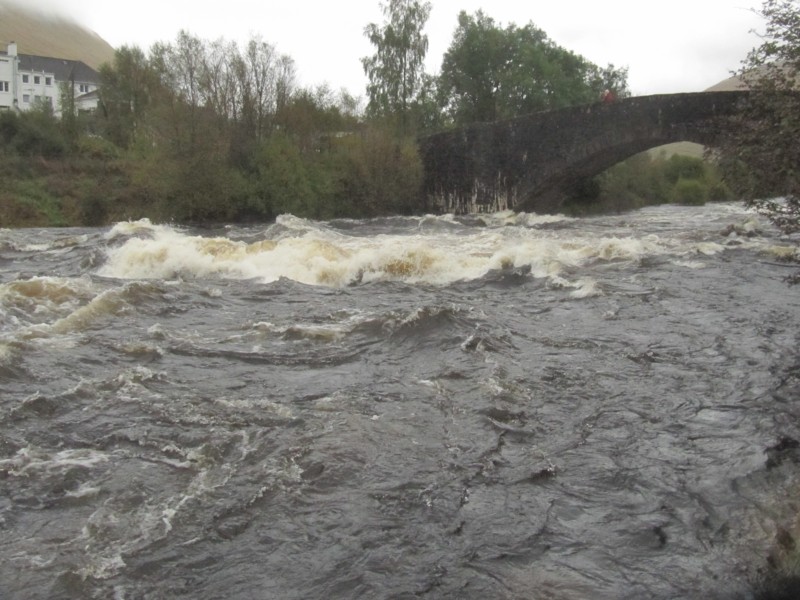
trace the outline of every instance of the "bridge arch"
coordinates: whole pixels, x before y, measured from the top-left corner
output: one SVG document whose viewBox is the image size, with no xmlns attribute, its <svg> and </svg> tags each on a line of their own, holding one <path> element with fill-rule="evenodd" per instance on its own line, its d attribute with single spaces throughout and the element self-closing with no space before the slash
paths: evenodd
<svg viewBox="0 0 800 600">
<path fill-rule="evenodd" d="M 425 190 L 430 209 L 458 213 L 493 211 L 508 209 L 533 211 L 543 213 L 557 211 L 572 188 L 580 181 L 598 174 L 628 157 L 656 146 L 678 141 L 689 141 L 712 146 L 719 133 L 716 117 L 732 113 L 748 95 L 740 91 L 657 95 L 628 98 L 609 104 L 599 103 L 537 113 L 499 122 L 475 124 L 462 129 L 438 133 L 420 140 L 420 149 L 425 171 Z"/>
</svg>

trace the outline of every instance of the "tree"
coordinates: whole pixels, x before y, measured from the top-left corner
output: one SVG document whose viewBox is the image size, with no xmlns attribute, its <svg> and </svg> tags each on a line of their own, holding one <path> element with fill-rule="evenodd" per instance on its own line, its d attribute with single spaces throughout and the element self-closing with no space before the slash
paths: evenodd
<svg viewBox="0 0 800 600">
<path fill-rule="evenodd" d="M 619 98 L 629 95 L 626 69 L 617 69 L 609 64 L 605 69 L 598 67 L 581 56 L 562 48 L 549 39 L 545 32 L 530 23 L 521 28 L 513 24 L 503 27 L 479 10 L 472 16 L 463 11 L 458 15 L 458 25 L 451 44 L 444 57 L 439 80 L 440 102 L 454 123 L 460 125 L 481 121 L 492 121 L 542 110 L 596 101 L 604 89 L 611 89 Z"/>
<path fill-rule="evenodd" d="M 282 99 L 282 89 L 284 82 L 280 81 L 281 58 L 274 46 L 255 37 L 248 42 L 235 67 L 241 96 L 242 122 L 247 131 L 251 133 L 255 141 L 261 141 L 267 137 L 271 129 L 271 121 Z"/>
<path fill-rule="evenodd" d="M 206 46 L 206 50 L 202 58 L 202 68 L 200 72 L 200 82 L 204 97 L 205 104 L 217 115 L 219 127 L 223 128 L 240 117 L 240 108 L 237 103 L 237 84 L 233 66 L 238 57 L 238 47 L 235 42 L 228 42 L 223 39 L 219 39 Z"/>
<path fill-rule="evenodd" d="M 167 110 L 167 117 L 163 122 L 163 133 L 169 132 L 168 136 L 175 151 L 188 156 L 193 154 L 207 142 L 207 125 L 210 118 L 211 109 L 207 105 L 205 92 L 203 85 L 206 50 L 206 43 L 201 39 L 181 29 L 174 44 L 157 43 L 151 48 L 150 63 L 158 75 L 163 86 L 169 92 L 164 99 L 163 105 Z"/>
<path fill-rule="evenodd" d="M 744 198 L 747 204 L 765 214 L 784 232 L 800 231 L 800 146 L 796 143 L 800 136 L 800 91 L 797 86 L 800 75 L 800 0 L 765 0 L 759 13 L 766 19 L 766 31 L 761 35 L 762 43 L 752 50 L 743 62 L 738 74 L 750 91 L 750 97 L 738 113 L 723 123 L 724 135 L 719 147 L 719 164 L 726 181 L 737 195 Z"/>
<path fill-rule="evenodd" d="M 100 69 L 100 105 L 105 132 L 108 138 L 122 148 L 127 148 L 134 142 L 143 122 L 158 82 L 145 54 L 137 47 L 123 46 L 115 51 L 113 62 L 102 65 Z"/>
<path fill-rule="evenodd" d="M 345 137 L 337 141 L 334 150 L 338 163 L 337 171 L 340 181 L 341 190 L 337 199 L 340 204 L 348 203 L 350 215 L 366 217 L 391 214 L 413 214 L 421 209 L 423 169 L 415 139 L 408 137 L 399 137 L 390 129 L 374 125 L 359 135 Z"/>
<path fill-rule="evenodd" d="M 423 30 L 431 11 L 431 2 L 420 3 L 416 0 L 389 0 L 388 4 L 380 4 L 387 21 L 381 26 L 371 22 L 365 29 L 365 34 L 375 47 L 375 55 L 362 58 L 362 64 L 369 81 L 367 88 L 368 98 L 368 114 L 378 117 L 397 117 L 402 131 L 408 128 L 408 114 L 418 95 L 423 82 L 423 64 L 428 48 L 428 39 Z"/>
<path fill-rule="evenodd" d="M 291 136 L 301 151 L 306 154 L 319 152 L 335 136 L 357 131 L 360 127 L 357 112 L 357 102 L 344 88 L 337 93 L 325 83 L 313 89 L 300 89 L 295 91 L 276 115 L 277 128 Z"/>
</svg>

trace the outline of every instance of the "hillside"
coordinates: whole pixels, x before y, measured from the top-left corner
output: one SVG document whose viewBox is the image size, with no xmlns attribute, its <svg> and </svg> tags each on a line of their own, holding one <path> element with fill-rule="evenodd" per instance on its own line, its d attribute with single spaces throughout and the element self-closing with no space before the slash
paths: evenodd
<svg viewBox="0 0 800 600">
<path fill-rule="evenodd" d="M 738 91 L 748 88 L 739 76 L 733 76 L 712 86 L 704 91 Z"/>
<path fill-rule="evenodd" d="M 103 63 L 113 60 L 114 48 L 98 35 L 75 22 L 60 16 L 51 16 L 44 13 L 26 9 L 9 0 L 0 0 L 0 51 L 5 51 L 8 42 L 17 41 L 19 53 L 75 60 L 79 60 L 96 69 Z"/>
</svg>

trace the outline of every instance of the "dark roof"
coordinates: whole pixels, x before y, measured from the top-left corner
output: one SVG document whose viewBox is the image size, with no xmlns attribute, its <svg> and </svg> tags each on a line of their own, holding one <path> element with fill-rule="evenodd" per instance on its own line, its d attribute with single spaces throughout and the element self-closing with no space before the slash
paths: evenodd
<svg viewBox="0 0 800 600">
<path fill-rule="evenodd" d="M 73 80 L 77 82 L 99 83 L 100 80 L 99 73 L 81 61 L 37 56 L 23 54 L 19 54 L 19 66 L 20 70 L 38 72 L 53 73 L 57 81 L 66 81 Z"/>
</svg>

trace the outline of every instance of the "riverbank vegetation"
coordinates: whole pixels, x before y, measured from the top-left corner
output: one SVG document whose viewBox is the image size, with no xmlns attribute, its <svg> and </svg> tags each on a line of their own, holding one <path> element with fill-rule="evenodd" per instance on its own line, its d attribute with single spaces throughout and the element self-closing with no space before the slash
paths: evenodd
<svg viewBox="0 0 800 600">
<path fill-rule="evenodd" d="M 748 199 L 749 204 L 770 217 L 775 224 L 785 232 L 800 232 L 800 147 L 797 143 L 800 132 L 800 92 L 797 85 L 800 80 L 800 2 L 796 0 L 764 0 L 761 11 L 767 26 L 761 37 L 762 43 L 751 51 L 741 65 L 738 75 L 750 90 L 750 98 L 739 113 L 729 118 L 725 124 L 726 136 L 720 148 L 720 165 L 724 175 L 738 194 Z M 779 202 L 773 199 L 777 196 L 783 197 Z"/>
<path fill-rule="evenodd" d="M 586 215 L 619 212 L 641 208 L 645 206 L 670 203 L 688 205 L 701 205 L 707 202 L 732 200 L 731 191 L 722 179 L 714 163 L 686 155 L 644 152 L 618 164 L 587 183 L 572 199 L 565 203 L 564 211 L 572 215 Z"/>
<path fill-rule="evenodd" d="M 760 13 L 765 20 L 766 28 L 760 36 L 762 43 L 751 51 L 742 63 L 738 75 L 750 90 L 750 97 L 738 113 L 726 119 L 722 125 L 726 134 L 721 143 L 716 158 L 722 173 L 736 194 L 745 199 L 748 205 L 766 216 L 785 234 L 800 233 L 800 147 L 797 143 L 800 132 L 800 14 L 800 0 L 764 0 Z M 787 278 L 792 284 L 800 283 L 800 271 Z"/>
<path fill-rule="evenodd" d="M 5 184 L 0 192 L 0 226 L 101 224 L 147 216 L 154 220 L 180 222 L 267 221 L 284 212 L 315 219 L 421 213 L 433 210 L 421 193 L 422 169 L 415 139 L 436 130 L 594 101 L 608 88 L 618 97 L 629 95 L 626 69 L 598 66 L 555 43 L 535 25 L 501 25 L 482 12 L 462 13 L 438 75 L 430 75 L 422 70 L 428 44 L 424 30 L 431 4 L 408 0 L 391 0 L 382 5 L 385 21 L 364 28 L 375 52 L 361 60 L 369 82 L 366 101 L 327 86 L 299 87 L 293 60 L 257 36 L 242 45 L 221 39 L 209 42 L 182 31 L 173 42 L 156 44 L 147 52 L 133 46 L 117 49 L 113 62 L 101 67 L 100 108 L 93 114 L 77 114 L 67 101 L 61 119 L 44 106 L 22 114 L 0 114 L 0 166 Z M 650 203 L 675 202 L 693 203 L 727 197 L 716 176 L 697 159 L 641 156 L 618 166 L 578 191 L 581 198 L 569 205 L 577 213 L 630 209 Z"/>
</svg>

